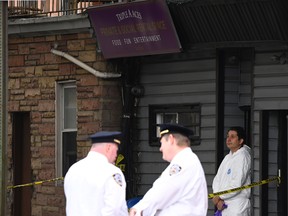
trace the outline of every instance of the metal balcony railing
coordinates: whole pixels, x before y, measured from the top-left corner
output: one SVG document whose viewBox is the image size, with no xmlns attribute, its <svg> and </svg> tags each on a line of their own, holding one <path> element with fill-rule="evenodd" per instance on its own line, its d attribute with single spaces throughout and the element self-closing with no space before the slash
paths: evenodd
<svg viewBox="0 0 288 216">
<path fill-rule="evenodd" d="M 46 17 L 61 16 L 76 14 L 82 13 L 87 7 L 100 5 L 106 3 L 111 3 L 113 0 L 8 0 L 8 17 L 9 19 L 41 17 L 46 16 Z"/>
</svg>

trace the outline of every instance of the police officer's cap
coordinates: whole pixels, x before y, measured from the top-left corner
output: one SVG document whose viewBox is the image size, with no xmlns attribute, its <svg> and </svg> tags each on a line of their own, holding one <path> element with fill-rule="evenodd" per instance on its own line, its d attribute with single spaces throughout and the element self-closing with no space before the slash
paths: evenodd
<svg viewBox="0 0 288 216">
<path fill-rule="evenodd" d="M 102 132 L 98 132 L 90 136 L 90 137 L 92 144 L 97 143 L 110 143 L 121 144 L 121 141 L 122 133 L 117 131 L 100 131 Z"/>
<path fill-rule="evenodd" d="M 193 131 L 181 125 L 175 124 L 161 124 L 157 125 L 160 127 L 160 137 L 161 137 L 166 134 L 177 133 L 181 134 L 189 138 L 191 138 L 193 135 L 194 134 Z"/>
</svg>

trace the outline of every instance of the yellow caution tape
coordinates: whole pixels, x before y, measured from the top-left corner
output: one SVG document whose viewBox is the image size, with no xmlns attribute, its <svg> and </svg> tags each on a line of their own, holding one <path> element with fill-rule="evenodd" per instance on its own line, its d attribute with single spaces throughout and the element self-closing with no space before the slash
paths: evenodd
<svg viewBox="0 0 288 216">
<path fill-rule="evenodd" d="M 118 165 L 124 158 L 125 157 L 121 154 L 120 153 L 117 157 L 115 164 Z"/>
<path fill-rule="evenodd" d="M 32 182 L 32 183 L 23 184 L 12 186 L 8 186 L 7 189 L 12 189 L 21 187 L 30 186 L 42 184 L 48 182 L 52 182 L 62 180 L 64 180 L 64 177 L 60 177 L 56 178 L 47 180 Z"/>
<path fill-rule="evenodd" d="M 269 183 L 275 181 L 277 181 L 279 186 L 281 181 L 280 177 L 275 177 L 273 178 L 264 180 L 247 185 L 231 189 L 214 193 L 210 194 L 208 194 L 208 198 L 210 199 L 214 197 L 215 196 L 217 196 L 234 192 L 239 191 L 257 186 Z M 30 183 L 17 185 L 13 186 L 8 186 L 7 189 L 12 189 L 22 187 L 37 185 L 49 182 L 59 181 L 60 180 L 64 180 L 64 177 L 60 177 L 56 178 L 47 180 L 38 181 Z"/>
<path fill-rule="evenodd" d="M 214 193 L 208 195 L 208 197 L 209 199 L 214 197 L 217 196 L 230 193 L 234 192 L 239 191 L 250 188 L 261 185 L 269 183 L 274 181 L 278 181 L 278 185 L 279 185 L 281 181 L 280 177 L 274 177 L 274 178 L 263 180 L 258 182 L 252 183 L 251 184 L 239 187 L 227 190 Z"/>
<path fill-rule="evenodd" d="M 124 156 L 121 154 L 120 153 L 117 157 L 115 164 L 118 168 L 120 168 L 122 172 L 125 172 L 125 164 L 120 164 L 121 161 L 124 160 Z"/>
<path fill-rule="evenodd" d="M 12 189 L 22 187 L 37 185 L 49 182 L 59 181 L 60 180 L 64 180 L 64 177 L 59 177 L 57 178 L 47 180 L 39 181 L 38 181 L 30 183 L 23 184 L 12 186 L 8 186 L 7 189 Z M 121 154 L 119 154 L 117 158 L 116 163 L 115 165 L 119 167 L 122 171 L 125 171 L 125 164 L 119 164 L 124 158 L 125 157 Z"/>
</svg>

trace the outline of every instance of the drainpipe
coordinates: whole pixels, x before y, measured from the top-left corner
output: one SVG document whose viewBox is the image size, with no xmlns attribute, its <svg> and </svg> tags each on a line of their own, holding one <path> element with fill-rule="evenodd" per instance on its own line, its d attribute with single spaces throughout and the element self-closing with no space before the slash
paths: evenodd
<svg viewBox="0 0 288 216">
<path fill-rule="evenodd" d="M 135 125 L 136 115 L 137 110 L 140 99 L 144 94 L 144 89 L 139 84 L 140 67 L 141 63 L 139 58 L 135 57 L 136 58 L 129 58 L 123 59 L 119 66 L 122 72 L 123 103 L 122 130 L 123 136 L 122 140 L 124 145 L 120 145 L 118 152 L 124 155 L 123 165 L 125 163 L 125 169 L 124 173 L 127 185 L 126 188 L 126 196 L 127 200 L 136 196 L 136 182 L 134 176 L 134 171 L 133 150 L 135 147 L 136 129 Z"/>
<path fill-rule="evenodd" d="M 0 135 L 0 215 L 6 215 L 6 210 L 8 206 L 5 206 L 5 201 L 7 197 L 7 192 L 6 188 L 7 182 L 7 152 L 6 148 L 8 141 L 7 136 L 8 138 L 7 130 L 8 126 L 7 121 L 8 112 L 7 111 L 7 106 L 4 105 L 8 103 L 7 97 L 8 87 L 7 82 L 8 84 L 8 74 L 5 72 L 8 71 L 8 36 L 7 32 L 8 28 L 8 2 L 0 2 L 0 14 L 1 12 L 0 23 L 1 28 L 0 31 L 0 43 L 1 41 L 0 50 L 0 97 L 1 108 L 0 117 L 0 126 L 1 130 Z"/>
<path fill-rule="evenodd" d="M 72 56 L 68 54 L 61 51 L 55 49 L 51 49 L 51 53 L 55 54 L 56 55 L 61 56 L 74 63 L 80 67 L 91 73 L 96 76 L 100 78 L 116 78 L 121 77 L 121 74 L 110 73 L 104 72 L 100 72 L 91 67 L 84 63 Z"/>
</svg>

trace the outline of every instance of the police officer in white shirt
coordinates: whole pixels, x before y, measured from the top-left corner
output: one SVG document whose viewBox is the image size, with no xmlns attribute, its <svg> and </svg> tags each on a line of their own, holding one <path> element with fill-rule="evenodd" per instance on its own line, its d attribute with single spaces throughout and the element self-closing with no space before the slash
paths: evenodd
<svg viewBox="0 0 288 216">
<path fill-rule="evenodd" d="M 81 160 L 72 165 L 65 176 L 64 181 L 64 190 L 66 198 L 66 216 L 128 216 L 128 211 L 126 203 L 126 182 L 122 171 L 114 165 L 117 155 L 118 145 L 120 144 L 121 132 L 114 132 L 102 131 L 90 136 L 92 144 L 92 146 L 87 156 Z"/>
<path fill-rule="evenodd" d="M 196 154 L 191 150 L 189 137 L 193 135 L 193 132 L 189 129 L 179 125 L 169 124 L 160 124 L 161 145 L 160 150 L 162 153 L 163 159 L 170 162 L 169 166 L 164 170 L 159 178 L 154 182 L 152 187 L 137 204 L 132 207 L 129 212 L 130 216 L 140 215 L 147 216 L 207 216 L 208 201 L 207 186 L 204 172 L 201 164 Z"/>
</svg>

